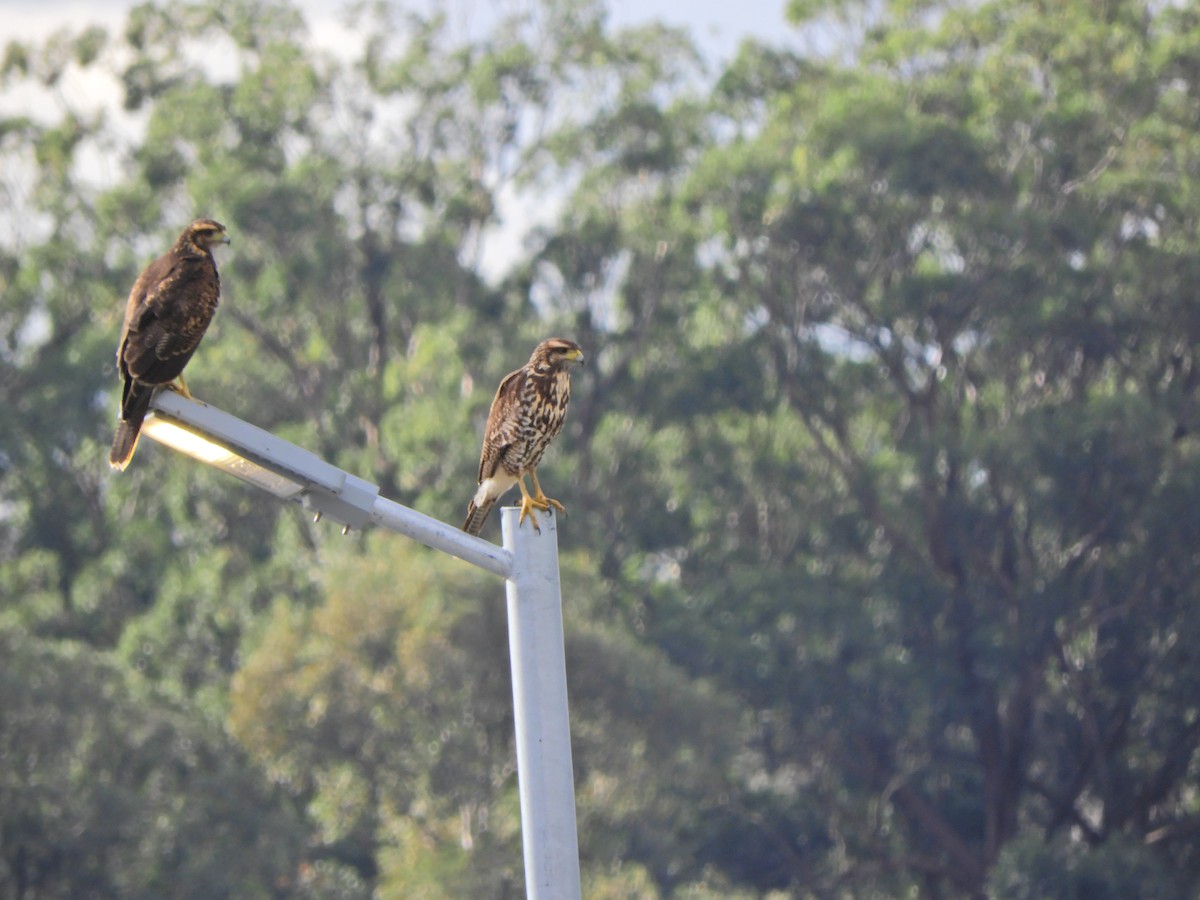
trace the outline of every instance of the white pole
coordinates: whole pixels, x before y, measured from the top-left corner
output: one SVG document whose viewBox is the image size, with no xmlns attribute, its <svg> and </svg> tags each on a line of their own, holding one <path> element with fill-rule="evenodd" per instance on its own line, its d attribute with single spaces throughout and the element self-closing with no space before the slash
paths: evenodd
<svg viewBox="0 0 1200 900">
<path fill-rule="evenodd" d="M 519 508 L 502 508 L 503 546 L 512 553 L 512 569 L 507 581 L 508 620 L 526 891 L 529 900 L 579 900 L 581 892 L 567 696 L 564 639 L 558 559 L 556 516 L 539 513 L 540 535 L 529 522 L 518 528 Z"/>
</svg>

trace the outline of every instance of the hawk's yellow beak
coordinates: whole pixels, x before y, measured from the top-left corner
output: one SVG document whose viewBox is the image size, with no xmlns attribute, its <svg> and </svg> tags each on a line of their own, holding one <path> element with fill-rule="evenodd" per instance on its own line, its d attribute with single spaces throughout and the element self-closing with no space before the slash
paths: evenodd
<svg viewBox="0 0 1200 900">
<path fill-rule="evenodd" d="M 576 349 L 572 349 L 564 353 L 564 359 L 581 364 L 585 364 L 585 358 L 582 350 Z"/>
</svg>

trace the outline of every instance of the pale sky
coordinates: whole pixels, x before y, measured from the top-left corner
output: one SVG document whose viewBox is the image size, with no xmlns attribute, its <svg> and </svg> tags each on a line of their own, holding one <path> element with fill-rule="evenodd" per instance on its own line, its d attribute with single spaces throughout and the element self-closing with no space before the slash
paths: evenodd
<svg viewBox="0 0 1200 900">
<path fill-rule="evenodd" d="M 620 26 L 655 19 L 688 28 L 703 51 L 713 60 L 725 60 L 732 56 L 741 40 L 749 35 L 770 43 L 793 43 L 797 38 L 784 19 L 785 0 L 628 0 L 609 0 L 613 24 Z M 61 27 L 97 23 L 115 27 L 122 22 L 127 11 L 142 0 L 0 0 L 0 44 L 12 38 L 32 38 L 45 35 Z M 347 3 L 342 0 L 298 0 L 298 5 L 307 12 L 310 27 L 324 20 L 334 21 Z M 454 0 L 454 8 L 477 5 L 481 8 L 492 6 L 492 0 Z M 429 0 L 417 0 L 417 5 L 426 6 Z"/>
</svg>

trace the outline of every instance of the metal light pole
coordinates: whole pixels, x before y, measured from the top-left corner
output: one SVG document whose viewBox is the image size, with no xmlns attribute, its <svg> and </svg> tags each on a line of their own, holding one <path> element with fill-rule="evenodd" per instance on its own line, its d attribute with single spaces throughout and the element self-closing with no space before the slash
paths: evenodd
<svg viewBox="0 0 1200 900">
<path fill-rule="evenodd" d="M 518 525 L 519 509 L 502 508 L 503 548 L 378 495 L 378 487 L 335 467 L 315 455 L 216 408 L 169 391 L 158 392 L 141 434 L 270 492 L 282 500 L 295 502 L 350 529 L 371 523 L 409 537 L 506 579 L 509 636 L 526 888 L 529 900 L 579 900 L 581 892 L 569 726 L 556 516 L 539 516 L 541 531 Z"/>
<path fill-rule="evenodd" d="M 566 671 L 557 542 L 557 516 L 541 516 L 541 533 L 519 525 L 519 508 L 502 508 L 503 545 L 512 555 L 512 567 L 507 583 L 508 627 L 513 688 L 517 755 L 526 886 L 528 898 L 578 898 L 581 894 L 569 725 L 567 715 Z"/>
</svg>

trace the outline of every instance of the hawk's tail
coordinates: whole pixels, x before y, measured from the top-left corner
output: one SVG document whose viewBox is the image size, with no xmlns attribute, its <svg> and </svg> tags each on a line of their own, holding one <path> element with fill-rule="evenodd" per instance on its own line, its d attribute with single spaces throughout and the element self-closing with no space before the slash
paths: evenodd
<svg viewBox="0 0 1200 900">
<path fill-rule="evenodd" d="M 462 527 L 465 532 L 474 535 L 478 535 L 496 501 L 492 499 L 484 502 L 483 506 L 477 506 L 473 500 L 469 505 L 466 519 Z"/>
<path fill-rule="evenodd" d="M 137 445 L 143 420 L 148 410 L 154 391 L 153 387 L 134 383 L 131 387 L 124 404 L 121 418 L 117 427 L 110 453 L 110 465 L 114 470 L 123 471 L 132 459 Z"/>
</svg>

